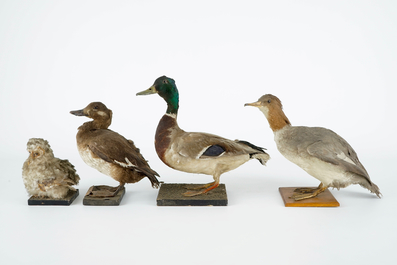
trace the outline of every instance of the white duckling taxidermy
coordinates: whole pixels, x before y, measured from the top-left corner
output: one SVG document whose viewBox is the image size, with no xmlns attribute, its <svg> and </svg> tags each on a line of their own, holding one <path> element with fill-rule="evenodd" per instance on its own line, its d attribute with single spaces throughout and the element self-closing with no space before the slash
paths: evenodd
<svg viewBox="0 0 397 265">
<path fill-rule="evenodd" d="M 39 197 L 46 197 L 54 199 L 64 199 L 70 190 L 75 191 L 76 189 L 72 186 L 78 184 L 80 179 L 73 165 L 67 160 L 63 160 L 55 157 L 48 141 L 40 138 L 30 138 L 27 144 L 27 149 L 30 154 L 27 160 L 24 162 L 22 174 L 24 185 L 29 195 Z"/>
<path fill-rule="evenodd" d="M 168 166 L 174 169 L 185 172 L 204 174 L 213 176 L 214 182 L 209 183 L 199 187 L 194 191 L 188 191 L 183 194 L 186 196 L 194 196 L 205 193 L 219 186 L 220 178 L 221 174 L 235 169 L 251 159 L 257 159 L 263 166 L 271 158 L 263 149 L 247 142 L 237 140 L 233 141 L 212 134 L 197 132 L 186 132 L 179 127 L 177 121 L 177 115 L 179 107 L 179 94 L 174 80 L 165 76 L 156 79 L 153 85 L 147 90 L 137 93 L 137 95 L 147 95 L 156 93 L 164 99 L 168 105 L 167 110 L 160 121 L 157 128 L 155 138 L 155 145 L 156 151 L 160 159 Z"/>
<path fill-rule="evenodd" d="M 291 197 L 296 200 L 301 200 L 315 197 L 329 187 L 340 189 L 348 186 L 352 184 L 358 184 L 373 193 L 375 193 L 380 199 L 381 195 L 379 188 L 371 180 L 366 170 L 360 162 L 355 151 L 344 139 L 334 132 L 326 128 L 316 127 L 292 126 L 290 122 L 283 111 L 281 102 L 275 95 L 267 94 L 260 98 L 257 102 L 244 104 L 250 106 L 258 107 L 265 115 L 274 134 L 274 138 L 278 149 L 283 156 L 300 167 L 312 176 L 321 181 L 320 185 L 316 189 L 304 188 L 296 189 Z"/>
</svg>

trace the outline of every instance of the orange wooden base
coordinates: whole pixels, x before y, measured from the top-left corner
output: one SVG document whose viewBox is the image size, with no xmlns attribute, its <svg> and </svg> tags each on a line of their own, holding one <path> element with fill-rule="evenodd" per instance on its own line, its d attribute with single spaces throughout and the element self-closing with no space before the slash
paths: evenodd
<svg viewBox="0 0 397 265">
<path fill-rule="evenodd" d="M 293 192 L 297 187 L 281 187 L 280 186 L 279 191 L 286 207 L 336 207 L 340 206 L 339 202 L 335 199 L 331 192 L 328 189 L 321 193 L 317 196 L 313 198 L 306 199 L 298 201 L 293 200 L 295 199 L 290 198 L 293 193 Z"/>
</svg>

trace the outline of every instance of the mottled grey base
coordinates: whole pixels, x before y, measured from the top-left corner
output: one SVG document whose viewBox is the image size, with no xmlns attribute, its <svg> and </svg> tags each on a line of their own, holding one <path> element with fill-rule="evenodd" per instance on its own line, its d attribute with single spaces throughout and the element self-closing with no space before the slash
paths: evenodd
<svg viewBox="0 0 397 265">
<path fill-rule="evenodd" d="M 162 183 L 160 188 L 157 199 L 157 205 L 160 206 L 227 206 L 228 201 L 226 191 L 225 184 L 221 184 L 216 188 L 206 193 L 197 196 L 189 197 L 184 196 L 183 193 L 187 191 L 189 187 L 193 187 L 202 186 L 202 184 L 166 184 Z"/>
<path fill-rule="evenodd" d="M 79 193 L 79 192 L 78 188 L 76 191 L 70 190 L 65 198 L 61 199 L 55 199 L 47 197 L 38 197 L 34 196 L 30 197 L 28 201 L 28 205 L 55 205 L 68 206 L 72 204 L 74 200 L 78 197 Z"/>
<path fill-rule="evenodd" d="M 125 187 L 123 187 L 114 197 L 110 197 L 100 198 L 92 197 L 88 195 L 85 196 L 83 200 L 83 205 L 92 206 L 116 206 L 120 205 L 120 203 L 125 193 Z M 103 186 L 92 186 L 88 191 L 92 189 L 97 190 L 99 190 L 103 188 L 111 188 L 113 187 Z"/>
</svg>

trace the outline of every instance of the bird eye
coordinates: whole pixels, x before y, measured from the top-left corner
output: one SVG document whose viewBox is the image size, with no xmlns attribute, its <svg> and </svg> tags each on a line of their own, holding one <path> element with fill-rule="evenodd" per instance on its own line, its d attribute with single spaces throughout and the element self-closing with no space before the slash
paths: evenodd
<svg viewBox="0 0 397 265">
<path fill-rule="evenodd" d="M 271 103 L 271 100 L 270 99 L 266 102 Z"/>
<path fill-rule="evenodd" d="M 94 109 L 98 109 L 100 107 L 96 106 L 95 105 Z"/>
<path fill-rule="evenodd" d="M 164 85 L 165 84 L 168 84 L 168 80 L 164 79 L 166 80 L 163 80 Z"/>
</svg>

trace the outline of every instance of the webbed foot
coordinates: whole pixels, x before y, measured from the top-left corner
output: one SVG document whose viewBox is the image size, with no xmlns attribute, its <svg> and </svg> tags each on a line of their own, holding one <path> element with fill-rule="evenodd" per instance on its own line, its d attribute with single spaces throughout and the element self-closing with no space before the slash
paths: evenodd
<svg viewBox="0 0 397 265">
<path fill-rule="evenodd" d="M 93 186 L 87 191 L 86 196 L 97 198 L 101 198 L 112 197 L 116 196 L 120 190 L 124 187 L 124 184 L 120 184 L 120 185 L 116 187 L 104 186 L 105 185 L 99 186 Z"/>
<path fill-rule="evenodd" d="M 191 197 L 206 193 L 211 190 L 216 188 L 219 186 L 219 182 L 213 182 L 200 186 L 192 188 L 187 188 L 187 189 L 191 190 L 184 193 L 183 194 L 184 196 Z"/>
<path fill-rule="evenodd" d="M 290 197 L 296 201 L 301 200 L 312 198 L 316 197 L 317 196 L 328 188 L 329 187 L 324 186 L 323 183 L 319 183 L 321 184 L 316 188 L 299 188 L 295 189 L 293 195 Z"/>
</svg>

